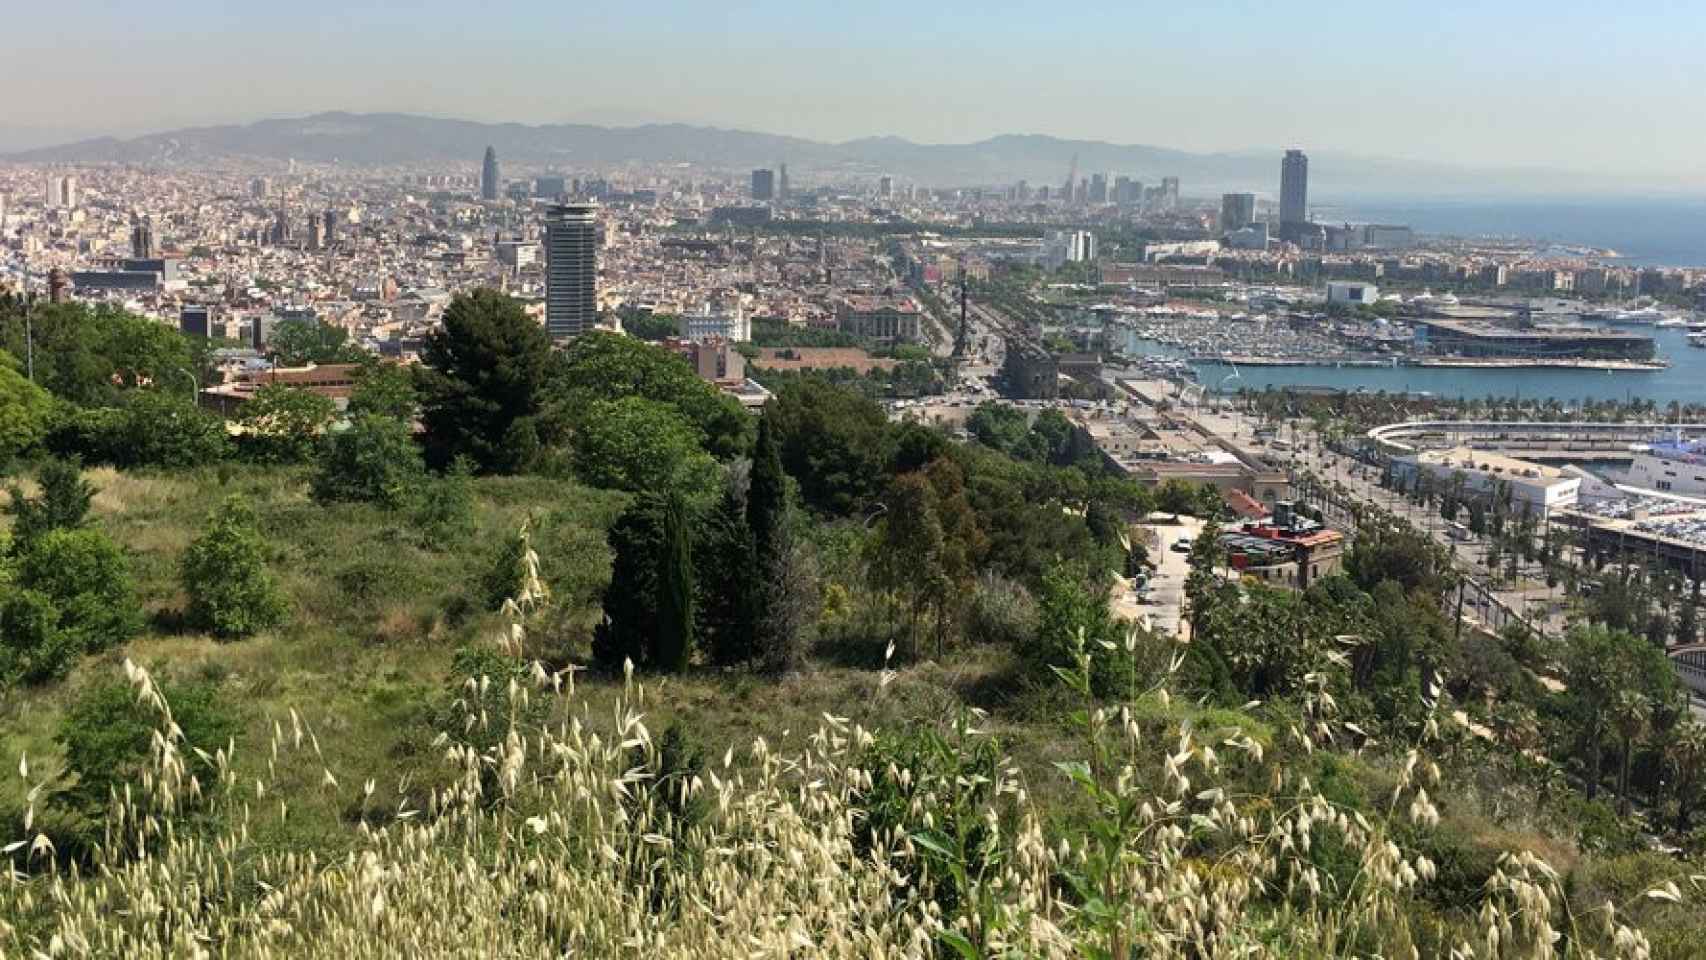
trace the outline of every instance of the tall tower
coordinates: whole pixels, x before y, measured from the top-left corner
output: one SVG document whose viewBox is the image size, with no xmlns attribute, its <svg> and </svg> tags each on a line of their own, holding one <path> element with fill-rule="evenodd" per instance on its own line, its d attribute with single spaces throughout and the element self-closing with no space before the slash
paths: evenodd
<svg viewBox="0 0 1706 960">
<path fill-rule="evenodd" d="M 597 289 L 598 205 L 594 203 L 555 204 L 547 212 L 545 245 L 546 263 L 546 330 L 554 340 L 571 338 L 591 329 L 597 323 Z"/>
<path fill-rule="evenodd" d="M 1220 229 L 1224 232 L 1235 232 L 1248 226 L 1254 221 L 1255 195 L 1246 193 L 1229 193 L 1223 195 L 1220 222 Z"/>
<path fill-rule="evenodd" d="M 1291 240 L 1296 238 L 1308 222 L 1307 205 L 1308 157 L 1300 150 L 1287 150 L 1282 161 L 1280 199 L 1280 235 L 1282 239 Z"/>
<path fill-rule="evenodd" d="M 769 169 L 754 169 L 751 175 L 751 188 L 752 198 L 756 201 L 770 201 L 774 199 L 774 172 Z"/>
<path fill-rule="evenodd" d="M 483 159 L 481 181 L 481 199 L 487 201 L 496 201 L 499 196 L 499 187 L 500 171 L 496 153 L 492 146 L 487 146 Z"/>
<path fill-rule="evenodd" d="M 151 220 L 146 217 L 134 216 L 131 232 L 131 239 L 132 257 L 138 259 L 153 259 L 156 255 L 155 242 Z"/>
<path fill-rule="evenodd" d="M 777 193 L 780 200 L 787 201 L 791 195 L 791 188 L 787 165 L 786 163 L 780 163 L 778 167 Z"/>
</svg>

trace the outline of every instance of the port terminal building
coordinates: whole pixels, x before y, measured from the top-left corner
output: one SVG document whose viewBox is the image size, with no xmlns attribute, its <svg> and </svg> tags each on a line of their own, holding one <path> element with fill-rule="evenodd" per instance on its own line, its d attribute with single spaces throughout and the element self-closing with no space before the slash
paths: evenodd
<svg viewBox="0 0 1706 960">
<path fill-rule="evenodd" d="M 1537 516 L 1575 506 L 1579 499 L 1581 479 L 1557 468 L 1482 450 L 1461 446 L 1442 450 L 1423 450 L 1392 460 L 1394 478 L 1408 483 L 1418 474 L 1426 474 L 1436 490 L 1447 489 L 1461 477 L 1464 493 L 1485 500 L 1502 490 L 1510 505 L 1520 510 L 1525 505 Z"/>
<path fill-rule="evenodd" d="M 1637 361 L 1653 361 L 1656 352 L 1653 338 L 1629 332 L 1585 329 L 1523 329 L 1467 320 L 1445 319 L 1419 319 L 1414 322 L 1415 345 L 1423 352 L 1444 356 L 1492 359 L 1579 359 Z"/>
</svg>

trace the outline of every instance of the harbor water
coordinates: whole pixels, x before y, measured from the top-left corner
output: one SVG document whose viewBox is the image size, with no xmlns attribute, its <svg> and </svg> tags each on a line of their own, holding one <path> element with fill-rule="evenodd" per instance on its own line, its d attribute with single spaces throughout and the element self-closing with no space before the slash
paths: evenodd
<svg viewBox="0 0 1706 960">
<path fill-rule="evenodd" d="M 1246 366 L 1233 367 L 1223 362 L 1194 362 L 1199 381 L 1211 390 L 1262 389 L 1305 386 L 1394 393 L 1427 393 L 1446 398 L 1478 398 L 1490 396 L 1557 399 L 1562 402 L 1649 399 L 1662 407 L 1672 402 L 1706 404 L 1706 349 L 1689 346 L 1683 328 L 1629 327 L 1654 338 L 1660 358 L 1670 361 L 1669 368 L 1653 370 L 1618 370 L 1418 367 Z M 1140 338 L 1128 330 L 1128 352 L 1133 355 L 1179 357 L 1184 351 Z"/>
</svg>

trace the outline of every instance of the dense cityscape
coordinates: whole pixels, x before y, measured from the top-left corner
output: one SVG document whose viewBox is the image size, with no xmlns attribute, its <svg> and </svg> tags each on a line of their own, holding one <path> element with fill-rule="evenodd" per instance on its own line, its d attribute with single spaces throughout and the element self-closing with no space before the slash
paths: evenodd
<svg viewBox="0 0 1706 960">
<path fill-rule="evenodd" d="M 469 124 L 403 163 L 405 114 L 344 155 L 312 137 L 364 121 L 336 113 L 297 120 L 310 146 L 294 156 L 255 146 L 292 121 L 95 140 L 0 157 L 0 749 L 19 775 L 0 789 L 0 956 L 1292 957 L 1701 957 L 1705 941 L 1706 641 L 1706 270 L 1618 250 L 1604 237 L 1455 231 L 1344 218 L 1328 150 L 1267 150 L 1257 183 L 1234 156 L 1192 166 L 1184 152 L 1104 170 L 1106 152 L 1044 144 L 1067 161 L 1046 184 L 947 144 L 964 174 L 944 176 L 886 137 L 796 149 L 757 166 L 735 132 L 665 124 L 670 150 L 567 149 L 544 127 Z"/>
</svg>

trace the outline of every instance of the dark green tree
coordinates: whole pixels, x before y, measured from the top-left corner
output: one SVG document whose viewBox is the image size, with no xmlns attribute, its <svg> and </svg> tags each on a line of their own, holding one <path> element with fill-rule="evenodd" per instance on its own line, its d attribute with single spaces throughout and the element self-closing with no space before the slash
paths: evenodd
<svg viewBox="0 0 1706 960">
<path fill-rule="evenodd" d="M 321 502 L 336 501 L 373 502 L 394 510 L 407 505 L 419 490 L 425 478 L 420 451 L 407 424 L 391 418 L 375 415 L 359 416 L 347 429 L 328 434 L 321 444 L 315 473 L 311 480 L 312 495 Z"/>
<path fill-rule="evenodd" d="M 649 655 L 659 628 L 657 602 L 659 591 L 658 562 L 663 550 L 663 504 L 660 496 L 653 494 L 639 497 L 615 520 L 607 534 L 612 556 L 611 578 L 603 596 L 603 618 L 595 629 L 592 648 L 593 660 L 607 671 L 620 671 L 625 660 L 642 669 L 649 666 Z"/>
<path fill-rule="evenodd" d="M 633 397 L 673 406 L 680 415 L 696 429 L 706 450 L 720 460 L 746 453 L 751 439 L 751 418 L 736 401 L 697 376 L 689 364 L 680 356 L 658 346 L 615 334 L 592 332 L 576 338 L 563 354 L 546 391 L 552 419 L 576 430 L 587 422 L 593 405 L 601 401 L 619 401 Z"/>
<path fill-rule="evenodd" d="M 437 469 L 449 466 L 459 456 L 467 456 L 483 472 L 510 473 L 529 466 L 512 442 L 530 431 L 535 452 L 543 439 L 534 421 L 540 411 L 540 393 L 553 363 L 549 335 L 511 298 L 495 290 L 483 289 L 457 296 L 446 310 L 441 328 L 427 339 L 417 377 L 428 462 Z"/>
<path fill-rule="evenodd" d="M 365 363 L 350 397 L 347 413 L 352 417 L 368 414 L 386 416 L 406 422 L 412 422 L 420 412 L 420 401 L 414 378 L 407 367 L 396 363 L 370 359 Z"/>
<path fill-rule="evenodd" d="M 305 463 L 313 457 L 322 435 L 338 413 L 333 399 L 304 389 L 267 383 L 242 405 L 237 421 L 244 430 L 237 447 L 247 459 L 263 464 L 286 464 Z"/>
<path fill-rule="evenodd" d="M 695 574 L 692 553 L 692 540 L 685 498 L 677 491 L 666 500 L 662 528 L 663 550 L 659 559 L 657 604 L 658 612 L 658 629 L 653 660 L 656 667 L 668 672 L 679 673 L 685 671 L 690 663 L 694 633 Z"/>
<path fill-rule="evenodd" d="M 12 553 L 24 553 L 34 540 L 49 531 L 57 529 L 74 529 L 82 525 L 90 509 L 95 489 L 83 479 L 81 466 L 75 459 L 67 460 L 54 458 L 45 462 L 37 472 L 40 495 L 29 499 L 15 483 L 8 488 L 9 502 L 5 511 L 12 517 Z"/>
<path fill-rule="evenodd" d="M 350 344 L 345 330 L 315 318 L 281 321 L 268 332 L 266 347 L 280 365 L 293 367 L 316 364 L 361 362 L 367 355 L 357 346 Z"/>
</svg>

